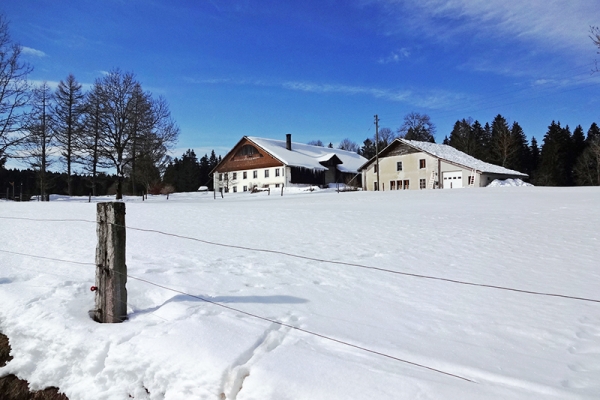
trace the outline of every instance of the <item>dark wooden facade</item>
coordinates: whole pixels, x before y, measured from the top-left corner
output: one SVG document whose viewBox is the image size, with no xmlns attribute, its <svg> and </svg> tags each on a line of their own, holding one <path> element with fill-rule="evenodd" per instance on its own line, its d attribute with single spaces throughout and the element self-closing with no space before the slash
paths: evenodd
<svg viewBox="0 0 600 400">
<path fill-rule="evenodd" d="M 215 168 L 214 172 L 219 173 L 223 173 L 235 171 L 277 167 L 281 167 L 285 164 L 275 158 L 263 149 L 253 143 L 246 138 L 243 138 L 225 157 L 219 165 Z M 252 147 L 253 151 L 245 151 L 250 150 L 248 146 Z"/>
</svg>

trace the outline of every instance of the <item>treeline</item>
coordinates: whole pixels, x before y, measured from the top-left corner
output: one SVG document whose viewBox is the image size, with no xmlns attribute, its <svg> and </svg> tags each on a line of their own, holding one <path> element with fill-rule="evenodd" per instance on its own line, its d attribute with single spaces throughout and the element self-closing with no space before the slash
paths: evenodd
<svg viewBox="0 0 600 400">
<path fill-rule="evenodd" d="M 199 161 L 194 151 L 189 148 L 180 158 L 176 158 L 170 162 L 165 171 L 163 178 L 163 184 L 171 186 L 172 190 L 176 192 L 188 192 L 198 190 L 200 186 L 206 186 L 209 190 L 213 190 L 213 182 L 210 173 L 221 160 L 221 156 L 217 157 L 213 149 L 209 157 L 206 153 Z"/>
<path fill-rule="evenodd" d="M 29 64 L 20 61 L 21 47 L 11 42 L 6 19 L 0 14 L 0 169 L 9 157 L 20 159 L 36 174 L 36 186 L 43 199 L 51 187 L 56 193 L 57 182 L 50 179 L 55 177 L 48 168 L 57 162 L 61 163 L 66 185 L 65 194 L 74 195 L 77 191 L 74 185 L 75 171 L 79 170 L 88 177 L 91 190 L 94 195 L 100 194 L 98 186 L 102 170 L 109 169 L 115 171 L 116 182 L 115 189 L 117 199 L 121 199 L 124 192 L 139 193 L 158 183 L 170 159 L 167 153 L 177 140 L 179 129 L 171 117 L 166 100 L 161 97 L 156 98 L 144 90 L 133 74 L 115 69 L 97 79 L 89 91 L 84 93 L 81 85 L 72 74 L 58 84 L 57 90 L 52 90 L 46 82 L 33 87 L 26 79 L 33 69 Z"/>
<path fill-rule="evenodd" d="M 530 183 L 541 186 L 600 185 L 600 129 L 595 122 L 586 131 L 579 125 L 572 132 L 569 126 L 562 127 L 560 122 L 552 121 L 540 145 L 534 136 L 530 142 L 518 122 L 508 123 L 506 118 L 499 114 L 490 122 L 481 123 L 470 118 L 456 121 L 450 134 L 445 136 L 443 143 L 483 161 L 528 174 Z M 428 115 L 413 112 L 404 116 L 404 124 L 395 131 L 389 128 L 380 128 L 378 134 L 378 150 L 383 149 L 399 136 L 411 140 L 434 142 L 435 126 Z M 343 139 L 338 148 L 356 152 L 369 159 L 375 156 L 377 139 L 373 136 L 364 140 L 362 147 L 349 139 Z"/>
<path fill-rule="evenodd" d="M 38 172 L 31 169 L 20 170 L 18 169 L 6 169 L 0 167 L 0 199 L 6 198 L 10 199 L 27 201 L 33 198 L 43 200 L 39 190 L 38 179 L 39 179 Z M 46 184 L 50 193 L 66 194 L 68 190 L 67 185 L 67 174 L 57 172 L 47 171 L 46 176 Z M 108 174 L 104 172 L 99 172 L 96 177 L 96 191 L 98 196 L 107 195 L 114 195 L 116 192 L 116 176 Z M 87 196 L 92 194 L 90 176 L 74 173 L 70 178 L 72 192 L 74 196 Z"/>
<path fill-rule="evenodd" d="M 479 122 L 465 119 L 456 122 L 450 136 L 444 139 L 444 143 L 484 161 L 528 174 L 530 182 L 536 185 L 547 186 L 600 185 L 600 129 L 596 123 L 592 123 L 587 132 L 579 125 L 571 132 L 569 126 L 562 127 L 560 122 L 552 121 L 543 139 L 541 149 L 535 137 L 529 142 L 518 122 L 513 122 L 510 126 L 502 115 L 497 115 L 492 122 L 482 126 Z"/>
</svg>

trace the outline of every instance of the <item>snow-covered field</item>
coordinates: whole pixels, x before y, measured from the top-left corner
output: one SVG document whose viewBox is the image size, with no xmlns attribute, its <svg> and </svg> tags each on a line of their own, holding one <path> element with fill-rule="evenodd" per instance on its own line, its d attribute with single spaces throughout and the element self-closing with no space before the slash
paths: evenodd
<svg viewBox="0 0 600 400">
<path fill-rule="evenodd" d="M 0 375 L 14 373 L 30 382 L 34 389 L 56 385 L 72 399 L 596 399 L 600 398 L 600 303 L 472 286 L 275 254 L 216 246 L 185 239 L 128 229 L 127 234 L 128 274 L 243 311 L 239 312 L 129 278 L 129 320 L 121 324 L 96 324 L 87 316 L 95 297 L 89 289 L 94 283 L 95 223 L 21 220 L 7 218 L 95 220 L 96 205 L 84 199 L 55 198 L 51 203 L 0 203 L 0 330 L 10 338 L 14 359 L 0 370 Z M 127 199 L 127 225 L 245 247 L 269 249 L 310 257 L 448 279 L 600 300 L 600 188 L 497 187 L 480 189 L 337 193 L 330 190 L 279 195 L 238 193 L 214 200 L 211 193 L 173 194 L 169 198 Z M 389 358 L 294 329 L 290 325 L 393 357 Z M 13 254 L 20 253 L 92 264 L 78 264 Z M 251 317 L 246 312 L 283 322 L 284 326 Z"/>
</svg>

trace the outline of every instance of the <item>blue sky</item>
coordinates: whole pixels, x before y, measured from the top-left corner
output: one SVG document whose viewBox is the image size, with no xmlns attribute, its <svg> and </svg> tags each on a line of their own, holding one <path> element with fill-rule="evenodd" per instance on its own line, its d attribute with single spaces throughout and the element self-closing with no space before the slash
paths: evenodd
<svg viewBox="0 0 600 400">
<path fill-rule="evenodd" d="M 552 119 L 573 127 L 581 123 L 586 132 L 592 122 L 600 122 L 600 73 L 590 74 L 599 56 L 589 37 L 589 25 L 600 25 L 600 3 L 596 0 L 319 0 L 290 1 L 252 0 L 230 1 L 102 0 L 21 0 L 0 4 L 0 10 L 9 20 L 12 39 L 24 47 L 23 58 L 35 68 L 30 80 L 55 84 L 72 72 L 86 88 L 105 72 L 115 68 L 133 72 L 146 90 L 165 97 L 181 130 L 176 156 L 193 147 L 199 156 L 213 149 L 223 155 L 244 135 L 283 139 L 290 132 L 294 141 L 305 142 L 318 139 L 336 144 L 346 137 L 359 143 L 374 134 L 373 116 L 378 113 L 381 127 L 399 128 L 404 115 L 412 111 L 429 114 L 437 127 L 436 141 L 441 142 L 457 119 L 471 117 L 484 123 L 500 113 L 510 122 L 518 121 L 529 137 L 535 136 L 540 143 Z"/>
</svg>

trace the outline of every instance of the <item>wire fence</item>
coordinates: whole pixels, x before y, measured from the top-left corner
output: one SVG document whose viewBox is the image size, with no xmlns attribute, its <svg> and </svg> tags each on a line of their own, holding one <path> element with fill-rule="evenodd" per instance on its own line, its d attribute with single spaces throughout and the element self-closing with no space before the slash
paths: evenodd
<svg viewBox="0 0 600 400">
<path fill-rule="evenodd" d="M 222 243 L 158 230 L 112 224 L 130 230 L 172 237 L 183 240 L 193 241 L 207 245 L 229 248 L 252 252 L 268 253 L 293 258 L 317 262 L 323 264 L 330 264 L 358 268 L 383 273 L 413 278 L 438 281 L 454 285 L 470 286 L 496 290 L 514 292 L 528 295 L 561 298 L 577 301 L 596 303 L 600 303 L 600 299 L 591 298 L 548 292 L 543 292 L 505 286 L 465 281 L 429 275 L 407 272 L 349 262 L 332 260 L 296 254 L 283 251 Z M 275 324 L 319 338 L 410 365 L 477 384 L 475 380 L 456 374 L 375 350 L 277 320 L 237 308 L 200 296 L 170 287 L 160 283 L 151 281 L 142 277 L 125 274 L 129 278 L 156 287 L 202 301 L 227 310 L 232 311 L 257 319 Z M 96 267 L 95 262 L 85 262 L 24 253 L 0 248 L 0 252 L 23 257 L 28 257 L 64 263 Z M 98 224 L 96 220 L 78 219 L 46 219 L 5 216 L 0 216 L 0 219 L 42 222 L 58 222 L 62 223 L 75 222 Z M 166 319 L 152 313 L 153 316 L 166 320 Z M 135 309 L 131 304 L 127 303 L 130 308 Z"/>
</svg>

